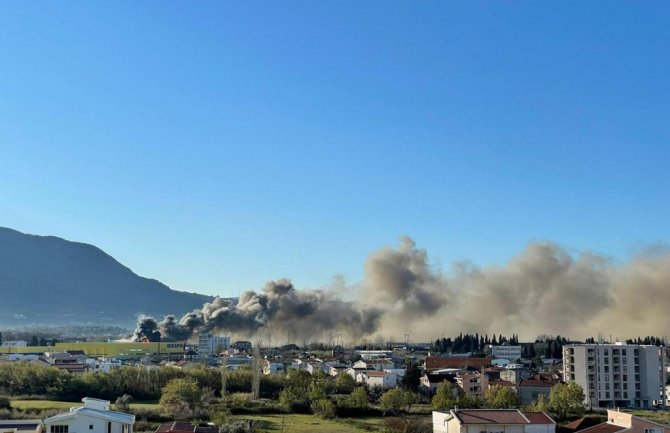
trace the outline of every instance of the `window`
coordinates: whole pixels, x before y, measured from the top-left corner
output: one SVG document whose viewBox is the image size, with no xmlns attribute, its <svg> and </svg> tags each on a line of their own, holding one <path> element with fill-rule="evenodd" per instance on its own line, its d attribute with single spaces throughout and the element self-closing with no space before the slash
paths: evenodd
<svg viewBox="0 0 670 433">
<path fill-rule="evenodd" d="M 68 433 L 69 427 L 68 425 L 54 425 L 50 426 L 50 433 Z"/>
<path fill-rule="evenodd" d="M 93 430 L 94 427 L 91 423 L 89 426 L 89 430 Z"/>
<path fill-rule="evenodd" d="M 129 425 L 127 424 L 123 424 L 122 427 L 122 433 L 129 433 Z"/>
<path fill-rule="evenodd" d="M 663 429 L 661 428 L 645 428 L 644 431 L 644 433 L 663 433 Z"/>
<path fill-rule="evenodd" d="M 113 423 L 109 422 L 107 424 L 107 433 L 111 433 L 112 431 L 112 424 Z"/>
</svg>

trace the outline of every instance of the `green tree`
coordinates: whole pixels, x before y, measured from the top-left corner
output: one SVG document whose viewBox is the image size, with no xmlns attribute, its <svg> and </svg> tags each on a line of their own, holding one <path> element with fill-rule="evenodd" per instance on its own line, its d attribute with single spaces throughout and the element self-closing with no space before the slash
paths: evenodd
<svg viewBox="0 0 670 433">
<path fill-rule="evenodd" d="M 488 408 L 499 409 L 503 409 L 518 408 L 521 403 L 519 395 L 511 387 L 493 386 L 487 390 L 484 395 L 484 400 L 485 404 Z"/>
<path fill-rule="evenodd" d="M 342 400 L 342 405 L 348 408 L 358 410 L 364 410 L 368 408 L 368 395 L 363 387 L 356 387 L 353 391 L 349 396 Z"/>
<path fill-rule="evenodd" d="M 528 406 L 527 411 L 534 412 L 549 412 L 547 399 L 544 394 L 540 394 L 538 397 L 537 401 L 536 401 L 532 404 Z"/>
<path fill-rule="evenodd" d="M 325 398 L 321 398 L 312 402 L 311 407 L 313 413 L 319 417 L 327 419 L 334 418 L 336 413 L 335 407 L 333 403 L 329 399 Z"/>
<path fill-rule="evenodd" d="M 386 392 L 381 396 L 380 403 L 381 408 L 386 410 L 399 411 L 404 409 L 408 412 L 415 400 L 415 394 L 397 387 Z"/>
<path fill-rule="evenodd" d="M 188 378 L 182 379 L 173 379 L 162 389 L 160 403 L 168 415 L 178 420 L 188 420 L 207 416 L 209 404 L 213 396 L 213 392 L 209 389 L 203 389 L 199 387 L 196 380 Z"/>
<path fill-rule="evenodd" d="M 350 375 L 345 373 L 341 373 L 337 375 L 335 383 L 335 389 L 338 394 L 351 394 L 355 390 L 356 386 L 356 382 L 354 378 Z"/>
<path fill-rule="evenodd" d="M 448 381 L 444 381 L 438 385 L 437 390 L 435 395 L 432 399 L 432 406 L 436 409 L 450 409 L 454 407 L 458 404 L 459 398 L 459 389 L 455 385 Z"/>
<path fill-rule="evenodd" d="M 120 412 L 124 412 L 126 413 L 130 411 L 130 403 L 133 399 L 131 395 L 128 394 L 124 394 L 116 399 L 115 404 L 115 410 Z"/>
<path fill-rule="evenodd" d="M 580 385 L 574 382 L 570 382 L 566 384 L 558 384 L 551 388 L 548 406 L 549 411 L 557 420 L 564 420 L 570 417 L 578 417 L 583 415 L 585 411 L 584 401 L 585 397 L 583 390 Z"/>
</svg>

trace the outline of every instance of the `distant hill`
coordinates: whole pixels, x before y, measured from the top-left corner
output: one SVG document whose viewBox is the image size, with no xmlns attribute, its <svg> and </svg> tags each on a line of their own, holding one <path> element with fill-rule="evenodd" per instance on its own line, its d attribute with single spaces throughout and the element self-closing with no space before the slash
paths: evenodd
<svg viewBox="0 0 670 433">
<path fill-rule="evenodd" d="M 161 317 L 165 314 L 180 315 L 199 307 L 213 297 L 198 294 L 175 291 L 156 280 L 141 277 L 95 246 L 65 240 L 57 237 L 28 235 L 8 228 L 0 228 L 0 324 L 8 326 L 41 324 L 45 325 L 86 324 L 132 326 L 138 314 L 143 313 Z"/>
</svg>

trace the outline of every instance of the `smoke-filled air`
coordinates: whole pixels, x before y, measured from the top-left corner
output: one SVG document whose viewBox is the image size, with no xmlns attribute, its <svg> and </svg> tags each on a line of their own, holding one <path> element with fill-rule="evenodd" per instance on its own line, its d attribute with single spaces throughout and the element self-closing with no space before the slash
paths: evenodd
<svg viewBox="0 0 670 433">
<path fill-rule="evenodd" d="M 556 334 L 577 338 L 595 335 L 602 331 L 620 338 L 641 335 L 664 334 L 670 325 L 667 309 L 670 304 L 670 253 L 667 248 L 658 248 L 639 254 L 622 263 L 592 252 L 571 252 L 556 243 L 534 242 L 504 266 L 479 267 L 471 263 L 456 263 L 446 272 L 431 265 L 427 252 L 417 247 L 412 239 L 403 237 L 396 248 L 386 247 L 370 254 L 364 265 L 364 280 L 348 288 L 354 296 L 344 297 L 337 289 L 298 290 L 286 279 L 268 282 L 262 290 L 244 292 L 236 305 L 220 298 L 180 318 L 168 316 L 159 321 L 147 316 L 140 317 L 135 334 L 136 339 L 186 340 L 196 331 L 210 331 L 246 337 L 273 334 L 277 337 L 291 335 L 296 338 L 326 340 L 329 334 L 342 334 L 352 340 L 376 337 L 400 339 L 407 332 L 416 341 L 426 341 L 460 332 L 518 334 L 523 338 L 533 338 L 540 334 Z"/>
</svg>

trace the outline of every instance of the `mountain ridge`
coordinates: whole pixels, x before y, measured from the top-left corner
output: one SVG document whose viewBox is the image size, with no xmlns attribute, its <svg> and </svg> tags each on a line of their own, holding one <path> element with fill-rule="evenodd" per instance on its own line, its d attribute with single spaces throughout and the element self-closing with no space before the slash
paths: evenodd
<svg viewBox="0 0 670 433">
<path fill-rule="evenodd" d="M 24 233 L 11 228 L 0 227 L 0 325 L 44 325 L 84 324 L 88 323 L 132 326 L 139 314 L 144 314 L 161 317 L 166 314 L 180 315 L 201 307 L 203 303 L 212 300 L 212 296 L 173 290 L 158 280 L 140 276 L 95 245 L 65 239 L 51 235 L 44 236 Z"/>
</svg>

